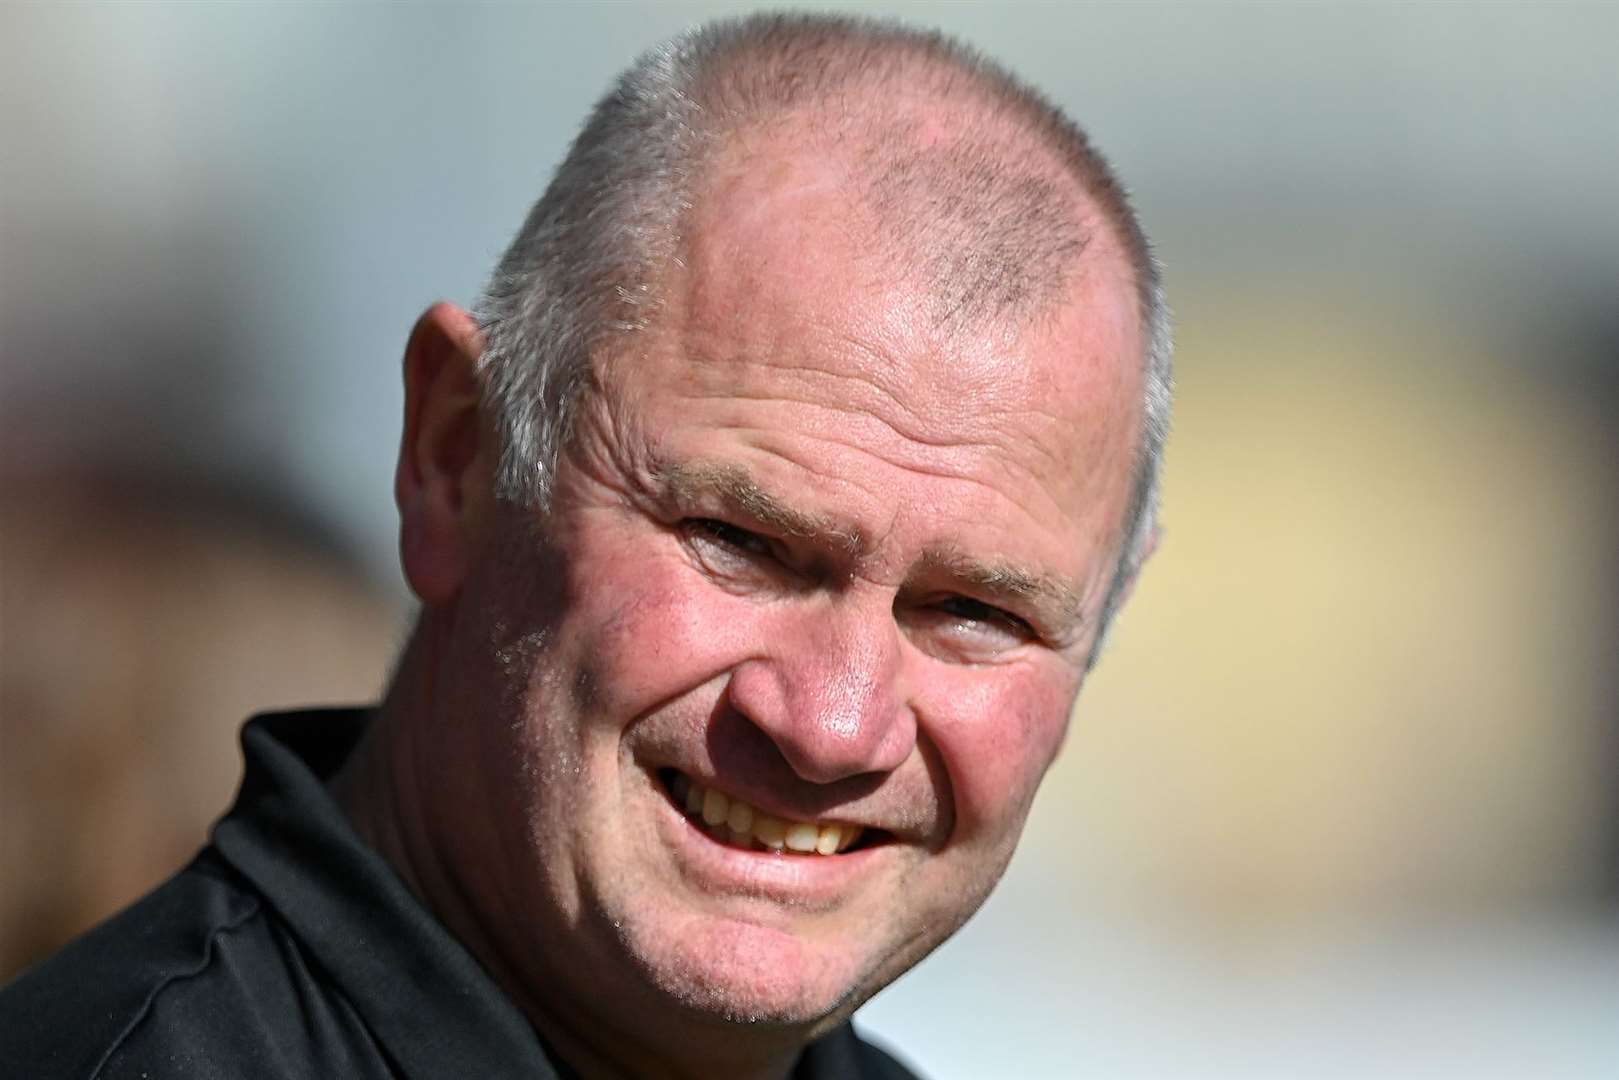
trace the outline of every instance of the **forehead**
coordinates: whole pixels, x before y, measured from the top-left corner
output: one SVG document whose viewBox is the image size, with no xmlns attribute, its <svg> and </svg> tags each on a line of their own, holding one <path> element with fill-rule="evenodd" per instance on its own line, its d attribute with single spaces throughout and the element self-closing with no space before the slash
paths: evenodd
<svg viewBox="0 0 1619 1080">
<path fill-rule="evenodd" d="M 1102 227 L 1067 275 L 1060 299 L 1032 317 L 978 319 L 969 325 L 942 321 L 924 288 L 896 269 L 892 252 L 880 253 L 868 218 L 851 198 L 847 167 L 835 157 L 776 149 L 721 160 L 689 216 L 680 255 L 660 289 L 664 304 L 641 359 L 619 369 L 671 428 L 712 444 L 721 432 L 753 451 L 766 451 L 875 496 L 883 485 L 937 485 L 933 493 L 1047 534 L 1052 547 L 1068 545 L 1076 557 L 1104 537 L 1109 548 L 1123 511 L 1138 423 L 1141 343 L 1128 267 Z"/>
</svg>

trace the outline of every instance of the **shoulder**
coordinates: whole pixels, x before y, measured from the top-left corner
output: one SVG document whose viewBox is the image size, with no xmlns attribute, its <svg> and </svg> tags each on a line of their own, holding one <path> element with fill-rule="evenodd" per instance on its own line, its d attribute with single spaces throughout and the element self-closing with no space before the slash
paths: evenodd
<svg viewBox="0 0 1619 1080">
<path fill-rule="evenodd" d="M 72 1079 L 123 1076 L 299 1075 L 298 1050 L 298 1038 L 277 1030 L 283 1016 L 308 1016 L 309 1002 L 298 1003 L 314 980 L 296 947 L 279 928 L 258 895 L 240 882 L 229 868 L 207 851 L 161 888 L 0 990 L 0 1075 Z"/>
<path fill-rule="evenodd" d="M 163 992 L 208 970 L 218 939 L 236 932 L 259 915 L 258 899 L 230 885 L 226 872 L 204 856 L 141 901 L 89 932 L 0 991 L 0 1074 L 95 1077 L 106 1057 L 137 1030 Z"/>
</svg>

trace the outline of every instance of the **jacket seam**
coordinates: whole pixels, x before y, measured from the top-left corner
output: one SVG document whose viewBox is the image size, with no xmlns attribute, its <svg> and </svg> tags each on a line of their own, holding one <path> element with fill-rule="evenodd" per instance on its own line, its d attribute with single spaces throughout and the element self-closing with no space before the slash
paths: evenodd
<svg viewBox="0 0 1619 1080">
<path fill-rule="evenodd" d="M 179 983 L 191 980 L 205 973 L 213 964 L 216 958 L 216 946 L 222 937 L 235 931 L 262 913 L 260 902 L 254 898 L 249 909 L 211 931 L 206 941 L 202 955 L 190 970 L 168 975 L 154 985 L 123 1029 L 109 1044 L 88 1074 L 88 1080 L 100 1078 L 114 1054 L 126 1044 L 139 1026 L 145 1022 L 151 1014 L 157 999 L 164 991 Z"/>
</svg>

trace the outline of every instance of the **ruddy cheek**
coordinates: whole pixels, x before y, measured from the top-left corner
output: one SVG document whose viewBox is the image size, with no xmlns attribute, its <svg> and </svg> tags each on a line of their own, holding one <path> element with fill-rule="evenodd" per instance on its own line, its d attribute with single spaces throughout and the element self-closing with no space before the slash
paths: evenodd
<svg viewBox="0 0 1619 1080">
<path fill-rule="evenodd" d="M 635 715 L 710 680 L 740 660 L 746 638 L 746 612 L 725 610 L 738 604 L 734 597 L 711 598 L 694 592 L 679 576 L 649 567 L 641 579 L 619 593 L 622 598 L 612 609 L 603 612 L 581 655 L 581 668 L 590 673 L 594 708 L 618 715 Z"/>
<path fill-rule="evenodd" d="M 958 827 L 970 824 L 997 832 L 1006 827 L 1012 818 L 1020 818 L 1022 810 L 1030 800 L 1043 768 L 1033 748 L 1018 739 L 982 745 L 973 756 L 974 763 L 957 783 Z"/>
<path fill-rule="evenodd" d="M 999 695 L 988 695 L 974 715 L 956 715 L 949 724 L 937 725 L 934 738 L 947 762 L 954 792 L 957 834 L 996 837 L 1020 823 L 1043 775 L 1058 750 L 1066 723 L 1066 705 L 1057 695 L 1035 694 L 1014 701 Z"/>
</svg>

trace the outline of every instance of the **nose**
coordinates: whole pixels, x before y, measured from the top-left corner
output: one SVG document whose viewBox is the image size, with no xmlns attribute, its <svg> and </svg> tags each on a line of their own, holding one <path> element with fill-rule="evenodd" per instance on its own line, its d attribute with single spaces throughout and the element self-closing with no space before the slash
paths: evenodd
<svg viewBox="0 0 1619 1080">
<path fill-rule="evenodd" d="M 893 771 L 908 757 L 916 741 L 916 719 L 903 684 L 901 634 L 887 605 L 860 612 L 847 597 L 827 602 L 846 610 L 818 611 L 779 629 L 778 640 L 766 643 L 763 655 L 747 660 L 734 669 L 727 689 L 730 704 L 771 739 L 793 770 L 805 780 L 823 784 L 866 773 Z"/>
</svg>

